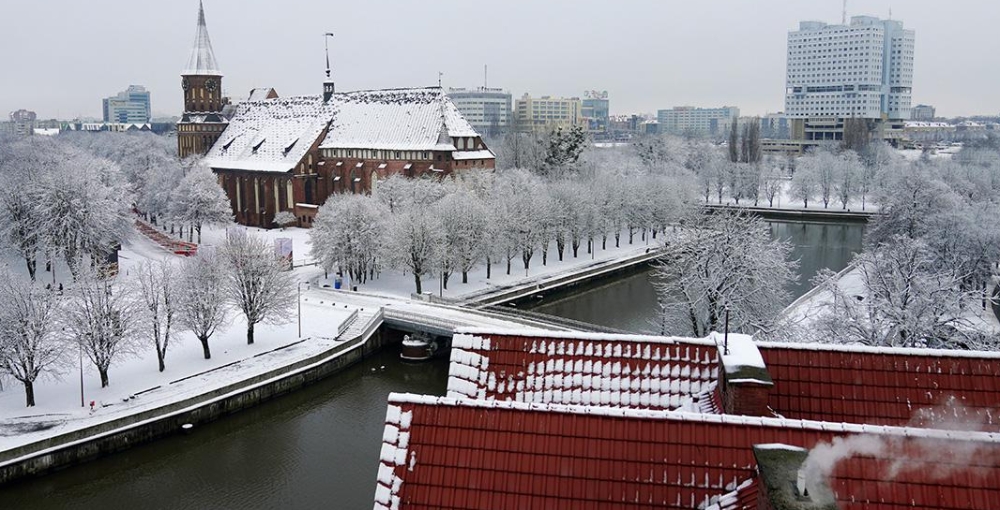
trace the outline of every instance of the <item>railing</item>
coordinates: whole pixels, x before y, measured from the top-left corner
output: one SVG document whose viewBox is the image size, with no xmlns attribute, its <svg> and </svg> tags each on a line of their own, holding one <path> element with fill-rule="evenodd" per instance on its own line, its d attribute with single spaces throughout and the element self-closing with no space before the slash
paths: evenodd
<svg viewBox="0 0 1000 510">
<path fill-rule="evenodd" d="M 135 227 L 140 233 L 168 251 L 177 255 L 190 256 L 197 254 L 198 245 L 194 243 L 184 241 L 173 238 L 151 225 L 142 220 L 137 218 L 135 221 Z"/>
<path fill-rule="evenodd" d="M 573 331 L 615 334 L 635 334 L 632 332 L 594 324 L 578 320 L 554 316 L 537 312 L 518 309 L 508 308 L 498 305 L 491 305 L 480 309 L 481 311 L 514 318 L 518 318 L 555 326 L 566 328 Z"/>
</svg>

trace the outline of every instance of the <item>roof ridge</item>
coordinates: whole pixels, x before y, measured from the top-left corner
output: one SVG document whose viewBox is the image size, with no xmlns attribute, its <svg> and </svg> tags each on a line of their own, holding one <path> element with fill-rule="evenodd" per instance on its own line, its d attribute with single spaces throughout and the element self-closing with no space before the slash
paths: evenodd
<svg viewBox="0 0 1000 510">
<path fill-rule="evenodd" d="M 816 351 L 847 352 L 875 354 L 889 354 L 934 357 L 973 358 L 1000 359 L 1000 352 L 988 351 L 940 349 L 926 348 L 877 346 L 812 342 L 808 343 L 801 342 L 760 341 L 755 343 L 760 348 L 780 348 Z"/>
<path fill-rule="evenodd" d="M 629 418 L 654 419 L 766 427 L 793 428 L 836 433 L 899 436 L 915 438 L 974 441 L 1000 444 L 1000 433 L 969 431 L 847 423 L 736 415 L 695 413 L 680 411 L 646 410 L 578 405 L 528 403 L 502 400 L 478 400 L 392 392 L 388 397 L 388 404 L 442 405 L 446 406 L 527 411 L 537 411 L 567 414 Z"/>
<path fill-rule="evenodd" d="M 456 329 L 455 334 L 479 335 L 516 336 L 522 337 L 555 339 L 605 341 L 623 341 L 652 343 L 668 345 L 686 344 L 691 345 L 719 346 L 713 336 L 702 338 L 632 334 L 593 333 L 552 331 L 524 329 L 481 328 L 477 327 L 463 327 Z M 730 333 L 730 337 L 737 334 Z"/>
</svg>

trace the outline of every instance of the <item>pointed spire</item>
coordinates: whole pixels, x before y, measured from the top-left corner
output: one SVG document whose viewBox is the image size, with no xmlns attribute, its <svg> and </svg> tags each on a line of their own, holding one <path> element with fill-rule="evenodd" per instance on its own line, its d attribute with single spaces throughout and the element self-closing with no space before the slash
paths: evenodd
<svg viewBox="0 0 1000 510">
<path fill-rule="evenodd" d="M 203 4 L 200 0 L 198 20 L 194 45 L 186 69 L 181 73 L 184 75 L 200 75 L 223 76 L 220 70 L 214 55 L 206 24 Z"/>
<path fill-rule="evenodd" d="M 335 85 L 331 73 L 331 69 L 329 53 L 329 39 L 335 35 L 332 33 L 324 33 L 326 56 L 326 76 L 323 87 L 324 95 L 323 93 L 324 102 L 329 102 L 335 92 Z"/>
</svg>

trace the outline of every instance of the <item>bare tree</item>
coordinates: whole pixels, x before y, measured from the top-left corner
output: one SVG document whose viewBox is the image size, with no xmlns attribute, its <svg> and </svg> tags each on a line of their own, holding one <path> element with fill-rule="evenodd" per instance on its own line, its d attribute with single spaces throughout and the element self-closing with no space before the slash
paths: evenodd
<svg viewBox="0 0 1000 510">
<path fill-rule="evenodd" d="M 57 368 L 61 360 L 65 345 L 58 333 L 57 319 L 60 314 L 60 300 L 54 292 L 43 289 L 29 281 L 12 274 L 7 269 L 0 269 L 0 301 L 3 305 L 0 309 L 0 373 L 8 374 L 24 386 L 27 407 L 35 407 L 34 383 L 40 376 Z"/>
<path fill-rule="evenodd" d="M 823 303 L 815 324 L 817 336 L 831 341 L 881 346 L 951 348 L 997 348 L 997 338 L 983 336 L 975 330 L 970 323 L 968 310 L 976 305 L 982 294 L 961 289 L 962 276 L 938 264 L 925 243 L 903 236 L 896 236 L 891 241 L 858 255 L 856 261 L 862 286 L 859 294 L 845 290 L 830 271 L 822 272 L 814 281 L 832 295 L 833 299 Z"/>
<path fill-rule="evenodd" d="M 230 230 L 222 249 L 222 254 L 226 261 L 226 288 L 229 299 L 243 314 L 247 322 L 247 344 L 254 344 L 254 327 L 260 323 L 282 323 L 294 317 L 293 312 L 296 301 L 296 289 L 290 273 L 286 271 L 271 247 L 264 240 L 241 229 Z"/>
<path fill-rule="evenodd" d="M 664 322 L 674 325 L 676 334 L 701 336 L 724 329 L 725 309 L 729 306 L 732 329 L 749 333 L 770 331 L 789 296 L 787 285 L 795 281 L 796 262 L 788 259 L 792 247 L 787 242 L 771 239 L 768 224 L 757 217 L 726 211 L 721 211 L 708 215 L 698 215 L 692 219 L 691 226 L 665 246 L 665 253 L 657 267 L 655 284 L 665 313 Z"/>
<path fill-rule="evenodd" d="M 423 293 L 422 278 L 438 265 L 444 234 L 440 219 L 415 208 L 394 215 L 389 224 L 387 240 L 384 246 L 384 258 L 394 267 L 408 271 L 413 275 L 416 293 Z"/>
<path fill-rule="evenodd" d="M 173 266 L 166 260 L 155 261 L 146 261 L 138 267 L 136 277 L 141 298 L 143 311 L 141 318 L 146 334 L 155 347 L 160 372 L 165 371 L 165 357 L 169 346 L 171 331 L 175 323 L 175 318 L 178 313 L 179 290 L 175 283 L 176 275 Z"/>
<path fill-rule="evenodd" d="M 227 322 L 229 309 L 226 290 L 226 275 L 222 260 L 213 252 L 202 250 L 194 257 L 185 260 L 180 277 L 180 284 L 185 294 L 178 304 L 178 320 L 181 325 L 195 334 L 202 346 L 205 360 L 211 358 L 209 340 L 216 330 Z"/>
<path fill-rule="evenodd" d="M 83 266 L 79 271 L 66 316 L 68 329 L 79 343 L 85 354 L 98 370 L 102 387 L 107 387 L 109 383 L 108 371 L 112 363 L 123 356 L 135 353 L 135 342 L 131 336 L 135 328 L 140 305 L 126 287 L 115 287 L 112 279 L 105 277 L 99 269 Z"/>
</svg>

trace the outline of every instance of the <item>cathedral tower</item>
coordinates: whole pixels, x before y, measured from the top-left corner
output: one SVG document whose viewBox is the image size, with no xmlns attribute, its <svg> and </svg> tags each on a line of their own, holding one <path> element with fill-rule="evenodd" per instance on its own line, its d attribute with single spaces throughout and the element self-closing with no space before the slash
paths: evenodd
<svg viewBox="0 0 1000 510">
<path fill-rule="evenodd" d="M 182 157 L 206 154 L 227 127 L 228 120 L 222 113 L 229 100 L 222 95 L 222 74 L 216 61 L 207 29 L 203 5 L 199 1 L 199 11 L 195 41 L 187 66 L 182 72 L 182 87 L 184 95 L 184 112 L 178 126 L 178 154 Z"/>
</svg>

